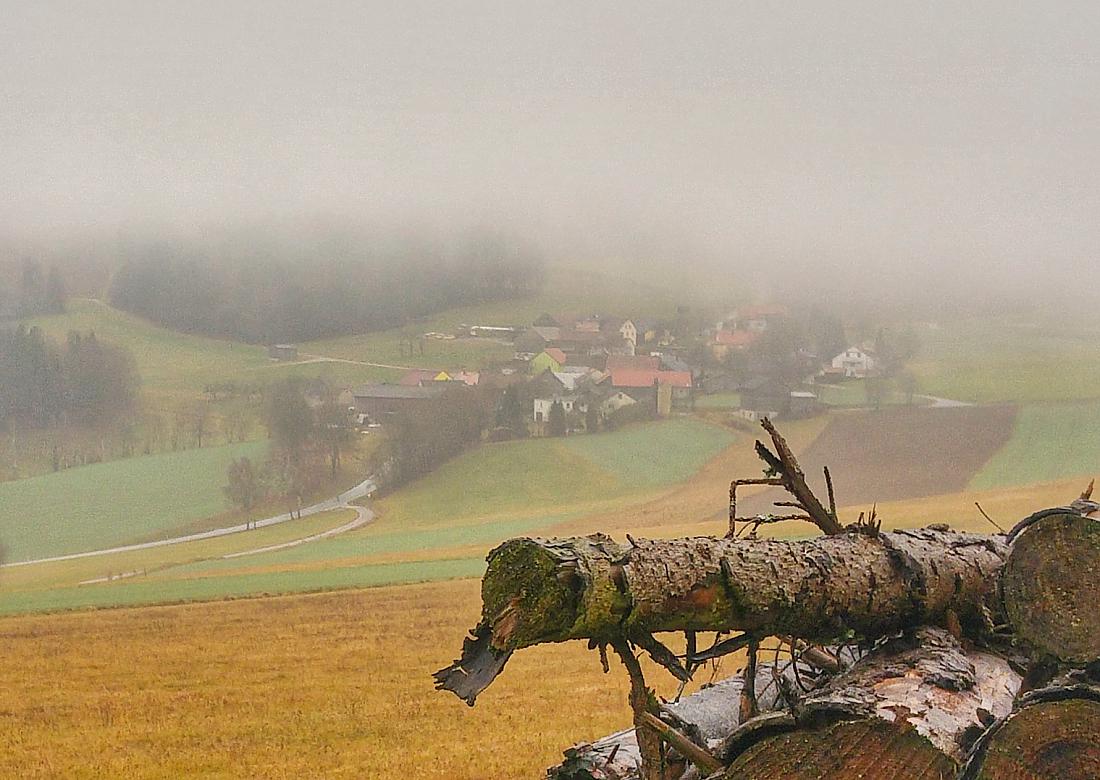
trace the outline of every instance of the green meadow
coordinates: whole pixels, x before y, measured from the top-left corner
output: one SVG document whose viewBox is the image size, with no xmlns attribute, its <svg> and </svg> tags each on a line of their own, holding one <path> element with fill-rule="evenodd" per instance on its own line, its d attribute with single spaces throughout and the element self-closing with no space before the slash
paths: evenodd
<svg viewBox="0 0 1100 780">
<path fill-rule="evenodd" d="M 1017 415 L 1013 434 L 1007 445 L 994 455 L 969 484 L 972 490 L 1037 483 L 1078 476 L 1085 482 L 1089 478 L 1100 475 L 1100 401 L 1034 404 L 1022 405 Z"/>
<path fill-rule="evenodd" d="M 229 461 L 244 456 L 262 460 L 268 448 L 266 442 L 253 442 L 137 457 L 74 468 L 55 473 L 0 484 L 0 543 L 4 544 L 6 560 L 16 561 L 121 545 L 149 537 L 225 511 L 228 504 L 221 490 Z"/>
<path fill-rule="evenodd" d="M 5 589 L 0 589 L 0 612 L 164 602 L 410 582 L 480 574 L 484 552 L 507 537 L 542 532 L 566 520 L 595 511 L 631 505 L 687 479 L 735 440 L 732 432 L 689 418 L 633 425 L 619 431 L 560 439 L 534 439 L 483 445 L 447 463 L 437 471 L 370 505 L 376 519 L 362 528 L 306 544 L 230 559 L 221 558 L 225 553 L 277 544 L 341 525 L 351 516 L 345 511 L 222 538 L 127 553 L 4 570 Z M 136 570 L 142 574 L 117 581 L 77 586 L 86 579 Z M 167 464 L 156 473 L 180 473 L 180 463 Z M 145 495 L 154 507 L 159 505 L 152 483 Z M 135 526 L 125 531 L 127 540 L 143 531 Z M 180 498 L 180 506 L 195 506 L 199 501 Z"/>
<path fill-rule="evenodd" d="M 922 393 L 980 403 L 1083 400 L 1100 398 L 1100 324 L 1089 318 L 1070 319 L 1037 314 L 1027 318 L 980 318 L 948 321 L 920 328 L 921 351 L 910 367 L 918 377 Z"/>
<path fill-rule="evenodd" d="M 141 392 L 152 411 L 161 410 L 162 404 L 199 399 L 208 383 L 231 382 L 243 384 L 267 384 L 292 375 L 311 378 L 320 376 L 338 385 L 349 385 L 372 381 L 392 380 L 400 376 L 400 371 L 336 362 L 312 362 L 278 363 L 269 359 L 264 347 L 182 333 L 160 327 L 96 300 L 75 299 L 70 301 L 65 314 L 34 319 L 29 323 L 41 328 L 48 336 L 61 343 L 69 331 L 94 332 L 103 340 L 126 348 L 133 354 L 141 381 Z"/>
</svg>

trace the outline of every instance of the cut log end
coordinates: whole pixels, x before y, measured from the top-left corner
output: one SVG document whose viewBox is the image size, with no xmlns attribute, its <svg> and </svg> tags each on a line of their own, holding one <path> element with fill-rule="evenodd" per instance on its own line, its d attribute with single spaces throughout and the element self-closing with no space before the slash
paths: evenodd
<svg viewBox="0 0 1100 780">
<path fill-rule="evenodd" d="M 772 736 L 756 744 L 737 757 L 722 776 L 723 780 L 776 780 L 796 777 L 805 780 L 846 777 L 873 777 L 882 780 L 938 780 L 955 775 L 956 767 L 954 762 L 913 729 L 902 724 L 876 720 L 860 720 L 835 723 L 818 729 L 802 729 Z"/>
<path fill-rule="evenodd" d="M 1026 528 L 1014 542 L 1004 570 L 1003 589 L 1006 612 L 1016 635 L 1038 654 L 1074 663 L 1088 663 L 1100 657 L 1100 622 L 1095 619 L 1097 605 L 1100 601 L 1100 521 L 1069 512 L 1062 512 L 1044 517 Z"/>
<path fill-rule="evenodd" d="M 1088 699 L 1069 699 L 1035 704 L 1024 708 L 1009 719 L 992 735 L 986 747 L 980 769 L 972 776 L 977 780 L 1029 780 L 1041 778 L 1057 778 L 1061 780 L 1086 780 L 1100 777 L 1100 701 Z"/>
<path fill-rule="evenodd" d="M 599 638 L 618 624 L 618 615 L 625 609 L 614 581 L 614 563 L 624 552 L 610 537 L 596 535 L 574 539 L 545 539 L 523 538 L 509 540 L 490 553 L 482 590 L 483 604 L 482 624 L 491 628 L 493 647 L 502 650 L 513 650 L 544 642 L 555 642 L 578 637 Z"/>
</svg>

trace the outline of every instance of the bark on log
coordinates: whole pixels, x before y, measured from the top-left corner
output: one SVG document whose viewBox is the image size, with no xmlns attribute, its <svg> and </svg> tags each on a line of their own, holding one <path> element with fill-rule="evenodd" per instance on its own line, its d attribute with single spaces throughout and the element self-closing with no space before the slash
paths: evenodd
<svg viewBox="0 0 1100 780">
<path fill-rule="evenodd" d="M 619 544 L 605 535 L 567 539 L 515 538 L 492 550 L 483 583 L 483 616 L 456 663 L 436 673 L 437 687 L 452 691 L 470 704 L 502 669 L 511 651 L 541 643 L 587 638 L 605 642 L 669 630 L 747 631 L 762 635 L 791 636 L 822 644 L 853 634 L 876 639 L 915 625 L 938 624 L 957 618 L 965 633 L 982 636 L 1001 617 L 995 579 L 1006 553 L 1003 538 L 953 532 L 941 526 L 917 530 L 876 533 L 853 532 L 804 540 L 735 540 L 704 537 Z"/>
<path fill-rule="evenodd" d="M 1070 507 L 1037 513 L 1017 526 L 1002 577 L 1002 589 L 1007 617 L 1016 637 L 1038 657 L 1050 657 L 1073 664 L 1085 664 L 1100 658 L 1100 622 L 1097 618 L 1097 606 L 1100 602 L 1100 520 L 1084 516 Z"/>
<path fill-rule="evenodd" d="M 964 780 L 1043 780 L 1050 778 L 1061 780 L 1080 780 L 1100 778 L 1100 689 L 1090 684 L 1059 683 L 1044 689 L 1030 692 L 1020 698 L 1013 712 L 1001 719 L 983 735 L 960 777 Z"/>
<path fill-rule="evenodd" d="M 972 743 L 993 719 L 1009 713 L 1022 679 L 1001 657 L 981 652 L 965 651 L 947 631 L 926 627 L 913 634 L 886 642 L 845 672 L 802 699 L 789 716 L 766 716 L 744 724 L 728 739 L 722 756 L 730 763 L 722 778 L 752 780 L 866 777 L 918 780 L 953 777 Z"/>
<path fill-rule="evenodd" d="M 712 750 L 717 749 L 739 724 L 738 706 L 744 681 L 740 675 L 718 682 L 676 702 L 662 705 L 661 717 L 682 732 L 688 734 L 701 746 Z M 592 743 L 580 744 L 565 750 L 563 763 L 547 770 L 547 780 L 639 780 L 640 754 L 633 728 L 606 736 Z M 784 705 L 780 689 L 774 678 L 777 667 L 766 661 L 758 668 L 756 688 L 758 704 L 763 711 L 772 711 Z"/>
</svg>

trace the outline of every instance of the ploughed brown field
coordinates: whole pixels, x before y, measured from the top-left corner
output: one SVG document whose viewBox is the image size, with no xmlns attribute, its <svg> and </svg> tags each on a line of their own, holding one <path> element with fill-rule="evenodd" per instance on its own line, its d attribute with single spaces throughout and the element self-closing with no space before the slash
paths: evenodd
<svg viewBox="0 0 1100 780">
<path fill-rule="evenodd" d="M 833 477 L 838 505 L 845 506 L 918 498 L 963 491 L 971 479 L 992 456 L 1007 443 L 1013 432 L 1016 408 L 1009 405 L 946 408 L 898 407 L 876 411 L 833 415 L 824 431 L 798 456 L 811 485 L 823 500 L 826 495 L 822 467 L 828 466 Z M 788 499 L 780 489 L 770 489 L 739 501 L 738 511 L 742 516 L 772 511 L 772 501 Z M 738 476 L 758 476 L 757 472 Z"/>
</svg>

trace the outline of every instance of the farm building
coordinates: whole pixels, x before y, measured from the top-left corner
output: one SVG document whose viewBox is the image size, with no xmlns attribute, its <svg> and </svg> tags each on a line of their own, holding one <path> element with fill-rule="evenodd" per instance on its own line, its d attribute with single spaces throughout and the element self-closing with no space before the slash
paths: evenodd
<svg viewBox="0 0 1100 780">
<path fill-rule="evenodd" d="M 546 349 L 534 357 L 530 362 L 530 373 L 537 375 L 547 370 L 554 371 L 560 371 L 567 361 L 565 353 L 560 349 L 556 347 L 552 347 Z"/>
<path fill-rule="evenodd" d="M 636 402 L 653 404 L 659 416 L 667 416 L 673 408 L 690 406 L 693 399 L 693 380 L 690 372 L 651 370 L 614 369 L 610 372 L 611 378 L 611 385 L 614 391 L 620 391 L 632 397 Z"/>
<path fill-rule="evenodd" d="M 353 404 L 357 413 L 367 415 L 371 420 L 382 421 L 398 413 L 413 410 L 440 397 L 451 384 L 446 382 L 440 382 L 417 386 L 406 386 L 391 384 L 375 384 L 358 387 L 352 391 Z"/>
<path fill-rule="evenodd" d="M 277 344 L 268 346 L 268 358 L 281 361 L 294 361 L 298 360 L 298 346 L 289 344 Z"/>
<path fill-rule="evenodd" d="M 862 378 L 874 373 L 876 366 L 876 361 L 872 353 L 868 350 L 853 346 L 833 358 L 831 365 L 832 369 L 838 372 L 843 370 L 845 376 L 851 378 Z"/>
<path fill-rule="evenodd" d="M 786 306 L 775 304 L 761 304 L 742 308 L 737 311 L 733 318 L 735 330 L 745 330 L 755 332 L 764 332 L 777 321 L 789 317 L 789 311 Z"/>
<path fill-rule="evenodd" d="M 741 404 L 738 414 L 751 421 L 756 422 L 766 417 L 774 419 L 803 417 L 810 416 L 820 411 L 820 404 L 816 395 L 812 392 L 806 390 L 792 389 L 787 385 L 769 380 L 764 379 L 745 384 L 740 390 Z"/>
<path fill-rule="evenodd" d="M 756 330 L 729 330 L 719 329 L 714 332 L 710 345 L 711 354 L 718 360 L 724 359 L 731 352 L 741 352 L 747 350 L 758 338 L 760 331 Z"/>
<path fill-rule="evenodd" d="M 546 348 L 548 341 L 534 329 L 528 329 L 516 338 L 514 345 L 515 351 L 515 356 L 520 359 L 530 360 Z"/>
<path fill-rule="evenodd" d="M 458 382 L 470 386 L 476 386 L 479 382 L 479 372 L 454 371 L 450 372 L 431 369 L 411 369 L 398 381 L 401 386 L 413 387 L 436 382 Z"/>
<path fill-rule="evenodd" d="M 533 402 L 533 419 L 537 424 L 549 420 L 550 409 L 556 402 L 561 403 L 564 410 L 567 414 L 575 410 L 580 411 L 584 411 L 583 407 L 576 395 L 556 395 L 552 396 L 535 398 Z"/>
</svg>

